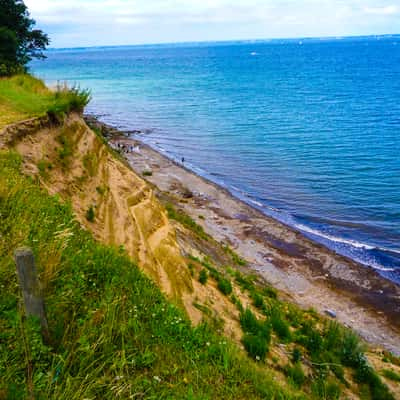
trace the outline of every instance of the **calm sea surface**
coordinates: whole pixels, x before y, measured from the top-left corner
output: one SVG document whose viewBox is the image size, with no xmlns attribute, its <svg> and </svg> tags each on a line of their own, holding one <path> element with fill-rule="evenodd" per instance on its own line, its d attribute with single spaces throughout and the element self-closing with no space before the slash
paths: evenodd
<svg viewBox="0 0 400 400">
<path fill-rule="evenodd" d="M 382 275 L 400 283 L 400 36 L 394 37 L 355 39 L 220 43 L 57 50 L 48 51 L 48 60 L 31 64 L 33 72 L 51 84 L 57 81 L 67 81 L 91 89 L 93 96 L 88 111 L 100 116 L 102 120 L 121 128 L 143 130 L 142 139 L 173 157 L 185 157 L 187 164 L 197 172 L 229 188 L 233 193 L 267 213 L 300 230 L 310 237 L 347 256 L 378 269 Z"/>
</svg>

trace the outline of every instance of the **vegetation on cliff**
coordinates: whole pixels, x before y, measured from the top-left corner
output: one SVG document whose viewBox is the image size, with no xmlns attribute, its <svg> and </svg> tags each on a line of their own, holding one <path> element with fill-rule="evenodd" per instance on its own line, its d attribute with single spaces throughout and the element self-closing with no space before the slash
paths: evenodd
<svg viewBox="0 0 400 400">
<path fill-rule="evenodd" d="M 55 119 L 59 119 L 68 113 L 73 111 L 82 112 L 84 108 L 90 100 L 90 92 L 76 87 L 69 87 L 65 85 L 58 85 L 52 90 L 46 87 L 42 81 L 28 74 L 22 74 L 7 78 L 0 79 L 0 128 L 11 123 L 32 117 L 41 116 L 46 114 Z"/>
<path fill-rule="evenodd" d="M 74 115 L 12 143 L 16 148 L 0 153 L 0 309 L 0 399 L 29 398 L 79 399 L 84 398 L 184 398 L 195 399 L 228 398 L 308 398 L 323 399 L 354 398 L 384 400 L 394 398 L 385 383 L 397 381 L 399 371 L 398 359 L 387 352 L 383 358 L 371 353 L 353 332 L 320 316 L 312 310 L 303 310 L 282 299 L 277 291 L 246 272 L 246 262 L 230 248 L 217 242 L 164 193 L 165 209 L 145 182 L 116 157 L 104 142 L 88 128 L 79 116 Z M 43 343 L 37 322 L 25 318 L 19 304 L 21 300 L 12 253 L 21 244 L 30 246 L 34 251 L 44 289 L 50 328 L 51 343 Z M 15 112 L 14 121 L 32 116 L 47 114 L 56 97 L 34 78 L 25 76 L 0 80 L 3 88 L 0 104 Z M 191 306 L 200 311 L 204 321 L 194 328 L 189 319 Z M 237 326 L 237 336 L 231 341 L 222 336 L 226 323 Z M 162 295 L 157 284 L 167 293 L 175 285 L 171 277 L 186 289 L 171 291 L 170 301 Z M 182 232 L 186 242 L 179 248 L 172 227 Z M 132 260 L 136 260 L 151 279 L 143 275 Z M 155 264 L 161 276 L 157 280 L 151 271 Z M 227 307 L 233 310 L 229 321 L 224 314 Z M 37 109 L 29 108 L 37 96 Z M 141 238 L 137 243 L 132 241 L 135 233 Z M 49 196 L 43 187 L 59 196 Z"/>
<path fill-rule="evenodd" d="M 123 249 L 104 246 L 94 241 L 88 232 L 84 231 L 74 219 L 70 206 L 47 194 L 37 183 L 20 173 L 21 158 L 13 152 L 0 153 L 0 212 L 2 223 L 0 227 L 0 283 L 2 295 L 0 299 L 0 399 L 22 399 L 33 393 L 36 398 L 72 399 L 93 398 L 111 399 L 120 398 L 190 398 L 194 399 L 217 398 L 269 398 L 286 399 L 299 397 L 275 384 L 271 377 L 250 361 L 237 354 L 235 347 L 203 325 L 193 328 L 183 313 L 164 298 L 157 287 L 132 264 Z M 19 307 L 20 297 L 12 255 L 15 248 L 22 244 L 30 246 L 34 251 L 45 293 L 51 343 L 44 345 L 36 321 L 24 318 Z"/>
</svg>

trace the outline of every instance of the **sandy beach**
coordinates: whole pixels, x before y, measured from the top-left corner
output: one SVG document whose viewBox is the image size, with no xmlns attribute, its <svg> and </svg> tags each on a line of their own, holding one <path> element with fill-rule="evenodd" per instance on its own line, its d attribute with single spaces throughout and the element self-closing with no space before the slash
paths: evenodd
<svg viewBox="0 0 400 400">
<path fill-rule="evenodd" d="M 263 278 L 291 300 L 305 308 L 311 307 L 324 314 L 328 314 L 355 330 L 369 343 L 382 347 L 400 355 L 400 287 L 382 277 L 375 271 L 340 255 L 310 240 L 299 232 L 271 218 L 235 197 L 225 189 L 199 176 L 140 141 L 140 135 L 130 138 L 128 133 L 119 131 L 101 124 L 111 146 L 117 149 L 123 145 L 129 150 L 122 153 L 134 171 L 141 175 L 146 171 L 152 171 L 145 178 L 157 188 L 160 195 L 166 196 L 195 220 L 209 234 L 217 240 L 231 246 L 238 254 L 249 262 L 248 267 Z M 100 124 L 89 117 L 91 123 Z"/>
</svg>

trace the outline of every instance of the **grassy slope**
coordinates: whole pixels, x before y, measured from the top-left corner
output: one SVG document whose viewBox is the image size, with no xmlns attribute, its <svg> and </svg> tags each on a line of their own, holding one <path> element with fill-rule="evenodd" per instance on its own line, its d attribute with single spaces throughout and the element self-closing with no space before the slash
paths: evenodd
<svg viewBox="0 0 400 400">
<path fill-rule="evenodd" d="M 54 95 L 40 80 L 24 75 L 7 78 L 0 79 L 0 128 L 10 123 L 31 117 L 45 114 L 48 109 L 54 102 Z"/>
<path fill-rule="evenodd" d="M 128 260 L 123 251 L 99 245 L 74 222 L 71 210 L 41 191 L 38 184 L 20 174 L 18 155 L 5 153 L 0 156 L 0 285 L 2 295 L 0 299 L 0 398 L 23 398 L 29 386 L 43 397 L 72 399 L 87 398 L 240 398 L 291 398 L 302 389 L 314 398 L 339 399 L 341 389 L 350 388 L 364 399 L 393 399 L 367 362 L 356 336 L 336 324 L 325 324 L 319 317 L 278 300 L 272 288 L 259 288 L 250 280 L 231 269 L 218 271 L 206 260 L 192 259 L 197 274 L 202 270 L 230 297 L 230 281 L 248 293 L 258 311 L 259 321 L 233 296 L 231 300 L 242 312 L 243 343 L 250 356 L 256 359 L 267 357 L 266 363 L 255 363 L 236 354 L 238 349 L 227 344 L 203 325 L 193 330 L 180 311 L 167 302 L 155 287 Z M 29 244 L 35 251 L 45 289 L 53 341 L 49 347 L 43 346 L 35 326 L 21 318 L 17 303 L 20 299 L 11 252 L 20 244 Z M 39 82 L 27 76 L 0 81 L 0 105 L 7 105 L 17 120 L 47 112 L 60 104 L 60 97 L 51 99 L 51 93 Z M 169 217 L 177 220 L 206 242 L 213 242 L 189 217 L 167 205 Z M 293 389 L 290 395 L 275 384 L 268 375 L 271 368 L 283 372 Z M 282 342 L 289 353 L 289 361 L 283 365 L 271 354 L 274 348 L 280 348 Z M 244 261 L 229 249 L 225 249 L 234 264 L 243 265 Z M 32 102 L 39 108 L 33 110 Z"/>
<path fill-rule="evenodd" d="M 42 81 L 35 78 L 29 75 L 18 75 L 11 78 L 4 78 L 0 79 L 0 129 L 9 124 L 32 117 L 44 115 L 49 112 L 55 115 L 73 110 L 80 110 L 86 105 L 89 100 L 90 96 L 89 92 L 83 91 L 78 88 L 69 89 L 64 86 L 60 86 L 54 91 L 49 90 Z"/>
<path fill-rule="evenodd" d="M 2 294 L 0 301 L 0 398 L 23 399 L 31 388 L 38 398 L 70 399 L 95 398 L 109 399 L 120 398 L 144 398 L 148 399 L 175 398 L 205 399 L 210 398 L 295 398 L 276 385 L 266 373 L 259 370 L 256 364 L 236 354 L 234 347 L 212 333 L 204 325 L 193 329 L 180 311 L 166 301 L 157 288 L 131 263 L 122 250 L 106 247 L 95 242 L 88 233 L 82 230 L 74 220 L 70 207 L 49 196 L 35 182 L 19 173 L 20 159 L 15 153 L 0 153 L 0 213 L 2 221 L 0 228 L 0 285 Z M 23 319 L 18 306 L 20 298 L 12 256 L 13 249 L 23 244 L 33 247 L 44 288 L 52 341 L 49 347 L 42 343 L 36 323 Z"/>
</svg>

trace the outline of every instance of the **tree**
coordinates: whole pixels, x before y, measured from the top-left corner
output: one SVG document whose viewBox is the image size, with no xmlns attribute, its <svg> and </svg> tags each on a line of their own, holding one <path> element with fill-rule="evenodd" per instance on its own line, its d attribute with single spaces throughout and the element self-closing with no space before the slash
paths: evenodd
<svg viewBox="0 0 400 400">
<path fill-rule="evenodd" d="M 0 75 L 9 75 L 21 70 L 26 70 L 26 65 L 34 58 L 45 58 L 43 52 L 49 43 L 49 39 L 47 35 L 40 30 L 34 28 L 36 22 L 30 16 L 28 9 L 22 0 L 0 0 Z"/>
</svg>

